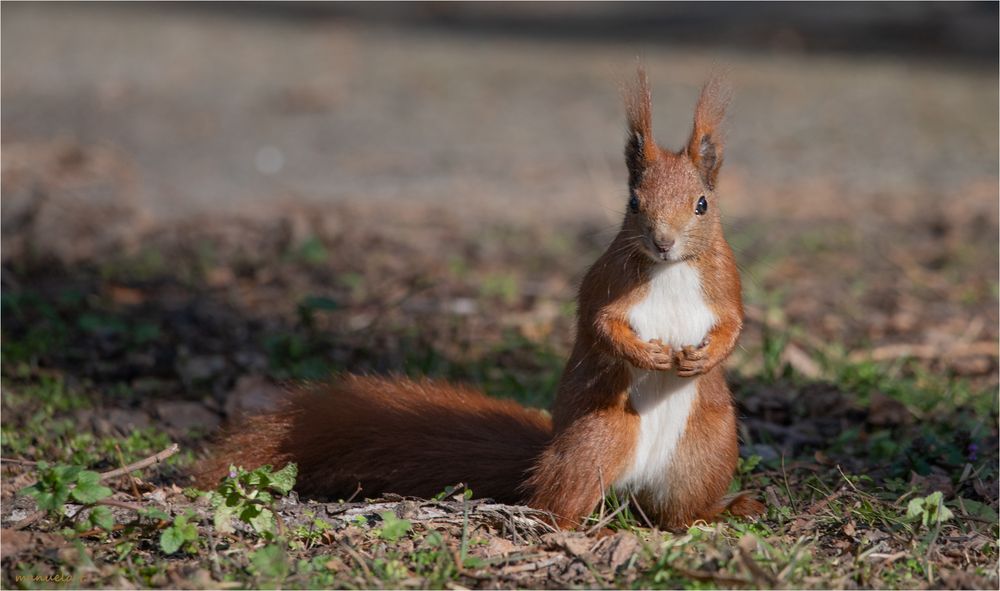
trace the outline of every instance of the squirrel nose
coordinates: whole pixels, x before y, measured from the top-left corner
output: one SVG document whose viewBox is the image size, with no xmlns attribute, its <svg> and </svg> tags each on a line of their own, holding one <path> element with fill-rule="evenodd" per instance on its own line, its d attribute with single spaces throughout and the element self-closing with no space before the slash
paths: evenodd
<svg viewBox="0 0 1000 591">
<path fill-rule="evenodd" d="M 658 238 L 654 239 L 654 243 L 657 248 L 659 252 L 664 254 L 670 251 L 675 242 L 672 238 Z"/>
</svg>

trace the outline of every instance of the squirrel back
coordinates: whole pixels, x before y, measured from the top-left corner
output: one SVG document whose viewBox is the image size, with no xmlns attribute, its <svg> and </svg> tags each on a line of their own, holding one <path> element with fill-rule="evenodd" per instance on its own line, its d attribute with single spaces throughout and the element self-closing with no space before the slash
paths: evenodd
<svg viewBox="0 0 1000 591">
<path fill-rule="evenodd" d="M 225 434 L 215 452 L 197 468 L 197 485 L 212 489 L 226 475 L 231 464 L 249 468 L 267 464 L 278 467 L 294 461 L 300 467 L 296 490 L 305 495 L 328 498 L 375 497 L 388 492 L 410 496 L 431 498 L 448 486 L 463 483 L 479 497 L 491 497 L 501 502 L 520 503 L 526 498 L 518 488 L 551 435 L 551 423 L 543 412 L 525 408 L 512 401 L 495 399 L 465 387 L 432 382 L 349 375 L 331 384 L 313 384 L 291 392 L 278 410 L 255 416 Z"/>
</svg>

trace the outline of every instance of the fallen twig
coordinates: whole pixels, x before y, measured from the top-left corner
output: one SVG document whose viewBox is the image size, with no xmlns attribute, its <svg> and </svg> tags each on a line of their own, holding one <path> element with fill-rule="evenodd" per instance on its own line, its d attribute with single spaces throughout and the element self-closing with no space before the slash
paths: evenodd
<svg viewBox="0 0 1000 591">
<path fill-rule="evenodd" d="M 872 576 L 878 576 L 884 568 L 891 565 L 898 560 L 902 558 L 907 557 L 910 553 L 903 551 L 902 551 L 891 554 L 879 553 L 873 553 L 868 556 L 869 559 L 877 560 L 882 559 L 878 564 L 876 564 L 873 570 Z"/>
<path fill-rule="evenodd" d="M 987 356 L 995 358 L 1000 356 L 997 341 L 980 341 L 971 343 L 961 343 L 946 347 L 942 347 L 925 344 L 913 344 L 899 343 L 880 346 L 869 350 L 852 352 L 848 357 L 851 362 L 866 361 L 885 361 L 908 357 L 922 359 L 957 358 L 976 356 Z"/>
<path fill-rule="evenodd" d="M 145 508 L 138 505 L 112 499 L 102 499 L 95 502 L 97 505 L 101 505 L 126 509 L 137 512 L 143 511 Z"/>
<path fill-rule="evenodd" d="M 793 342 L 788 342 L 785 346 L 782 356 L 783 361 L 804 376 L 813 379 L 819 378 L 822 374 L 822 370 L 817 362 L 804 350 Z"/>
<path fill-rule="evenodd" d="M 179 448 L 178 444 L 174 443 L 162 451 L 154 455 L 120 468 L 101 473 L 101 481 L 140 470 L 163 461 L 179 452 Z"/>
<path fill-rule="evenodd" d="M 138 470 L 159 462 L 177 453 L 180 447 L 176 444 L 172 445 L 155 455 L 119 469 L 112 470 L 101 474 L 101 480 L 106 480 L 110 478 Z M 39 520 L 46 515 L 46 511 L 38 510 L 12 526 L 13 530 L 21 530 Z M 110 499 L 101 499 L 95 504 L 111 506 L 137 511 L 144 510 L 141 506 Z"/>
<path fill-rule="evenodd" d="M 136 483 L 136 479 L 129 476 L 128 480 L 131 486 L 134 499 L 142 499 L 141 495 L 138 490 Z M 125 469 L 126 465 L 123 453 L 119 444 L 115 441 L 115 448 L 119 461 L 121 467 Z"/>
<path fill-rule="evenodd" d="M 794 497 L 791 492 L 790 489 L 787 476 L 785 462 L 785 455 L 786 454 L 782 453 L 781 458 L 781 473 L 786 494 L 792 506 L 793 512 L 798 512 L 798 510 Z"/>
<path fill-rule="evenodd" d="M 515 574 L 542 569 L 557 563 L 566 557 L 562 555 L 559 555 L 548 559 L 534 562 L 509 568 L 503 570 L 501 574 L 506 575 Z"/>
<path fill-rule="evenodd" d="M 97 501 L 95 504 L 127 509 L 138 512 L 145 509 L 141 506 L 111 499 L 103 499 Z M 38 510 L 13 525 L 12 529 L 17 530 L 21 530 L 44 517 L 47 512 L 43 510 Z"/>
<path fill-rule="evenodd" d="M 103 533 L 107 533 L 124 530 L 126 526 L 123 524 L 115 524 L 110 531 L 103 529 L 105 528 L 97 527 L 84 531 L 80 532 L 78 535 L 81 537 L 92 537 Z"/>
<path fill-rule="evenodd" d="M 629 502 L 625 501 L 614 511 L 601 520 L 589 529 L 587 531 L 585 535 L 589 536 L 598 531 L 612 521 L 615 517 L 629 506 Z"/>
<path fill-rule="evenodd" d="M 0 462 L 7 463 L 11 463 L 21 465 L 25 465 L 32 466 L 37 465 L 37 461 L 24 460 L 13 458 L 0 458 Z"/>
<path fill-rule="evenodd" d="M 642 518 L 644 522 L 649 529 L 656 529 L 656 526 L 652 522 L 646 515 L 635 497 L 634 492 L 630 492 L 630 496 L 635 507 L 637 511 Z"/>
<path fill-rule="evenodd" d="M 701 570 L 691 570 L 677 566 L 671 567 L 684 577 L 696 580 L 703 581 L 714 582 L 723 586 L 753 586 L 754 584 L 752 580 L 713 573 Z"/>
<path fill-rule="evenodd" d="M 352 495 L 343 503 L 351 503 L 357 496 L 357 495 L 361 493 L 362 489 L 361 483 L 359 482 L 356 489 Z"/>
</svg>

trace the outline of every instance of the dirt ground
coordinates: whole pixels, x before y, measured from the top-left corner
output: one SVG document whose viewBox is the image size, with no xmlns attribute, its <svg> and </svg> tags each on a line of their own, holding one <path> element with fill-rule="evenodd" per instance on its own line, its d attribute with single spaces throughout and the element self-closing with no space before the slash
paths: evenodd
<svg viewBox="0 0 1000 591">
<path fill-rule="evenodd" d="M 512 587 L 997 587 L 998 187 L 997 65 L 953 55 L 800 50 L 783 33 L 773 45 L 715 47 L 660 42 L 477 33 L 350 16 L 179 8 L 4 4 L 2 25 L 3 469 L 3 585 L 30 586 L 17 576 L 72 576 L 75 586 Z M 574 287 L 612 237 L 626 203 L 618 83 L 629 75 L 640 53 L 652 77 L 656 135 L 669 147 L 685 141 L 698 85 L 722 63 L 736 90 L 720 190 L 726 231 L 743 271 L 748 326 L 728 366 L 742 418 L 743 461 L 735 485 L 756 491 L 770 508 L 758 523 L 725 522 L 670 534 L 648 529 L 639 516 L 605 506 L 589 532 L 550 532 L 527 510 L 456 498 L 319 504 L 288 494 L 273 507 L 290 531 L 281 550 L 246 526 L 229 536 L 216 531 L 207 499 L 187 489 L 186 469 L 222 424 L 274 403 L 287 383 L 343 371 L 425 375 L 466 382 L 534 406 L 547 406 L 572 339 Z M 36 480 L 39 460 L 105 471 L 159 452 L 172 441 L 183 451 L 134 479 L 114 481 L 114 500 L 165 510 L 164 519 L 134 520 L 134 508 L 114 507 L 119 529 L 72 534 L 70 519 L 49 514 L 27 525 L 34 501 L 14 493 Z M 156 537 L 188 509 L 197 515 L 198 554 L 164 552 Z M 929 526 L 907 516 L 908 502 L 939 492 L 956 516 Z"/>
</svg>

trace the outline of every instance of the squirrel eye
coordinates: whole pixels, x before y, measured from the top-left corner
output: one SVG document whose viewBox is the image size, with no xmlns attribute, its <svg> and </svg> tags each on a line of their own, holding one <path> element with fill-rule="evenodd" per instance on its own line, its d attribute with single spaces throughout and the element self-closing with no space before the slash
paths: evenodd
<svg viewBox="0 0 1000 591">
<path fill-rule="evenodd" d="M 634 193 L 629 200 L 629 207 L 632 213 L 638 213 L 639 209 L 639 201 L 636 195 Z"/>
<path fill-rule="evenodd" d="M 708 205 L 706 198 L 702 195 L 697 202 L 695 211 L 696 215 L 703 215 L 707 211 Z"/>
</svg>

